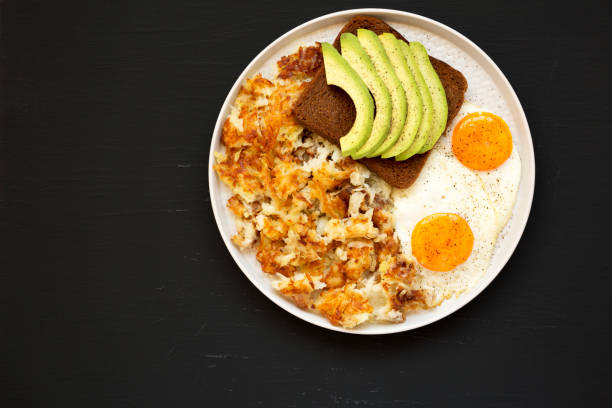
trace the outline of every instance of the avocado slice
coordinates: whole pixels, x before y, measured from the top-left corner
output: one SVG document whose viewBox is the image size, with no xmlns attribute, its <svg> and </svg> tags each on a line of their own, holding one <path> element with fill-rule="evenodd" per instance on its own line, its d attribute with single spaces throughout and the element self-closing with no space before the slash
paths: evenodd
<svg viewBox="0 0 612 408">
<path fill-rule="evenodd" d="M 413 75 L 422 100 L 423 108 L 423 112 L 418 131 L 412 144 L 403 152 L 396 156 L 396 161 L 405 160 L 420 152 L 420 151 L 427 141 L 431 132 L 433 123 L 433 110 L 431 94 L 419 69 L 409 46 L 405 41 L 399 41 L 401 49 L 406 59 L 407 64 Z"/>
<path fill-rule="evenodd" d="M 341 48 L 341 54 L 362 79 L 369 89 L 374 98 L 375 106 L 376 109 L 371 133 L 367 141 L 363 144 L 359 150 L 352 154 L 352 159 L 360 159 L 373 152 L 380 146 L 385 139 L 387 135 L 391 125 L 392 102 L 390 93 L 382 80 L 377 73 L 375 68 L 370 58 L 359 42 L 358 38 L 354 35 L 350 33 L 343 33 L 340 38 Z"/>
<path fill-rule="evenodd" d="M 374 110 L 374 102 L 366 85 L 360 77 L 344 58 L 338 52 L 330 43 L 321 43 L 324 62 L 327 84 L 338 86 L 344 90 L 350 97 L 355 105 L 356 115 L 354 123 L 348 133 L 340 138 L 340 145 L 343 156 L 348 156 L 357 151 L 368 139 L 372 131 Z"/>
<path fill-rule="evenodd" d="M 407 103 L 407 115 L 405 123 L 399 138 L 394 145 L 382 153 L 381 157 L 384 158 L 394 157 L 406 150 L 413 142 L 419 128 L 422 116 L 422 112 L 423 106 L 420 94 L 418 90 L 416 82 L 407 64 L 406 59 L 400 47 L 400 42 L 392 33 L 385 33 L 378 36 L 401 83 L 406 95 Z"/>
<path fill-rule="evenodd" d="M 419 153 L 423 153 L 429 150 L 431 150 L 445 129 L 448 115 L 448 108 L 445 91 L 439 78 L 430 61 L 426 50 L 424 46 L 417 42 L 411 42 L 409 45 L 414 56 L 419 69 L 427 85 L 432 98 L 433 110 L 433 127 L 429 138 Z"/>
<path fill-rule="evenodd" d="M 391 125 L 388 133 L 385 139 L 379 147 L 373 152 L 367 155 L 367 157 L 374 157 L 379 155 L 395 144 L 401 133 L 405 123 L 406 118 L 407 104 L 405 94 L 400 81 L 396 74 L 383 46 L 378 37 L 374 32 L 366 29 L 357 29 L 357 36 L 360 43 L 370 58 L 378 74 L 390 92 L 392 104 Z"/>
</svg>

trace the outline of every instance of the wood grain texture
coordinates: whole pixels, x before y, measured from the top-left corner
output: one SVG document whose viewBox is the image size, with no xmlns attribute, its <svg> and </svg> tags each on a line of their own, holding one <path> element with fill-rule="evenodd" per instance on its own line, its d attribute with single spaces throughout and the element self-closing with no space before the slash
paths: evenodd
<svg viewBox="0 0 612 408">
<path fill-rule="evenodd" d="M 499 277 L 478 298 L 451 317 L 416 331 L 384 337 L 357 337 L 323 331 L 287 314 L 262 296 L 239 271 L 221 241 L 209 205 L 206 164 L 211 135 L 220 106 L 237 75 L 260 50 L 288 29 L 327 12 L 372 5 L 364 2 L 309 1 L 307 8 L 267 1 L 211 5 L 198 1 L 34 2 L 0 1 L 0 278 L 1 406 L 121 407 L 144 406 L 336 406 L 431 407 L 609 406 L 612 401 L 609 346 L 612 339 L 610 216 L 612 206 L 610 68 L 611 7 L 588 1 L 569 8 L 559 3 L 387 1 L 384 6 L 423 14 L 457 29 L 484 49 L 503 70 L 523 103 L 533 134 L 537 165 L 536 195 L 530 220 L 516 252 Z"/>
</svg>

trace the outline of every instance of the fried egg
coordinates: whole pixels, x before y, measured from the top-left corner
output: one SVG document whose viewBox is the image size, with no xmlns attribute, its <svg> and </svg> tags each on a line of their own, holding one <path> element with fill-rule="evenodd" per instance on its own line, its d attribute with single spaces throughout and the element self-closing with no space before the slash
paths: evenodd
<svg viewBox="0 0 612 408">
<path fill-rule="evenodd" d="M 520 159 L 514 147 L 508 126 L 501 118 L 486 110 L 466 102 L 454 120 L 435 146 L 415 183 L 407 189 L 396 189 L 393 194 L 395 227 L 404 253 L 408 259 L 415 261 L 417 272 L 414 287 L 427 292 L 428 306 L 433 307 L 452 296 L 460 294 L 476 283 L 486 272 L 499 234 L 510 217 L 520 178 Z"/>
<path fill-rule="evenodd" d="M 513 143 L 509 128 L 503 119 L 492 113 L 471 103 L 466 101 L 447 130 L 446 139 L 435 147 L 444 151 L 447 157 L 456 157 L 455 151 L 460 147 L 462 137 L 457 137 L 460 133 L 458 128 L 465 119 L 483 118 L 485 123 L 490 123 L 489 119 L 491 116 L 495 117 L 492 129 L 485 129 L 485 136 L 489 136 L 497 130 L 499 134 L 492 137 L 501 143 L 502 139 L 506 145 L 501 148 L 506 159 L 494 168 L 486 170 L 473 171 L 481 181 L 492 205 L 497 214 L 498 222 L 498 235 L 510 219 L 518 190 L 521 174 L 521 163 L 519 155 Z M 503 153 L 493 151 L 492 156 L 499 156 Z M 489 142 L 489 147 L 497 144 Z M 487 161 L 486 157 L 483 162 Z"/>
</svg>

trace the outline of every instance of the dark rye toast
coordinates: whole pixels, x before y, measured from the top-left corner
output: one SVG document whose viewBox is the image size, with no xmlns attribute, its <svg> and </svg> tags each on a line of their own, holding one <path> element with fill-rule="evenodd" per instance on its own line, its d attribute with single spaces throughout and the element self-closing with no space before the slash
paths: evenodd
<svg viewBox="0 0 612 408">
<path fill-rule="evenodd" d="M 323 63 L 298 100 L 294 109 L 294 114 L 296 118 L 304 127 L 313 132 L 323 136 L 335 144 L 339 146 L 339 139 L 349 131 L 355 119 L 355 109 L 353 103 L 347 94 L 340 88 L 333 86 L 327 86 Z M 357 161 L 363 164 L 393 187 L 402 188 L 407 188 L 415 181 L 430 153 L 416 155 L 404 161 L 396 161 L 395 159 L 369 158 L 361 159 Z M 445 90 L 448 104 L 447 127 L 456 115 L 464 101 L 464 95 L 467 89 L 467 82 L 463 74 L 444 62 L 430 57 L 431 62 L 439 77 Z M 347 32 L 355 34 L 360 27 L 371 30 L 378 34 L 389 32 L 394 34 L 397 38 L 408 42 L 402 35 L 380 19 L 368 16 L 355 16 L 342 29 L 336 38 L 333 45 L 340 51 L 340 34 Z"/>
</svg>

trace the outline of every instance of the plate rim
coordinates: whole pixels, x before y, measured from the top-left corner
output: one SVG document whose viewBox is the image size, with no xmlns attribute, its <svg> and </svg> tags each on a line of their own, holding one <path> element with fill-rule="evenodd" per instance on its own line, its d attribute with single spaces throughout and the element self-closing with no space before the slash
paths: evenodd
<svg viewBox="0 0 612 408">
<path fill-rule="evenodd" d="M 446 25 L 430 18 L 417 14 L 399 10 L 380 8 L 360 8 L 343 10 L 323 15 L 307 21 L 293 28 L 277 38 L 256 55 L 242 71 L 230 89 L 220 109 L 211 138 L 208 165 L 208 178 L 209 196 L 217 228 L 231 256 L 241 271 L 254 286 L 265 296 L 275 304 L 293 316 L 321 328 L 343 333 L 365 335 L 375 335 L 399 333 L 416 329 L 430 324 L 447 317 L 464 307 L 487 288 L 496 277 L 500 274 L 515 251 L 524 234 L 531 212 L 535 188 L 535 157 L 530 127 L 522 105 L 506 76 L 490 57 L 477 45 L 466 36 Z M 502 257 L 499 268 L 487 280 L 483 277 L 479 283 L 463 295 L 461 301 L 444 312 L 437 315 L 432 316 L 410 326 L 406 326 L 399 323 L 376 323 L 372 326 L 378 330 L 362 331 L 358 328 L 350 329 L 332 325 L 329 321 L 320 322 L 309 317 L 320 316 L 311 311 L 307 311 L 308 316 L 300 316 L 289 309 L 282 303 L 280 294 L 270 295 L 261 287 L 259 282 L 250 276 L 247 265 L 243 264 L 238 257 L 237 249 L 231 242 L 230 237 L 224 235 L 220 221 L 221 213 L 214 196 L 217 192 L 214 187 L 214 179 L 217 175 L 213 168 L 215 161 L 215 153 L 214 146 L 216 139 L 220 139 L 220 135 L 225 119 L 223 113 L 234 100 L 230 97 L 235 94 L 244 81 L 251 68 L 269 51 L 294 33 L 322 21 L 341 16 L 349 17 L 357 14 L 389 14 L 402 18 L 414 19 L 435 26 L 443 31 L 448 31 L 463 40 L 492 67 L 510 91 L 510 96 L 514 105 L 518 107 L 519 114 L 523 117 L 529 141 L 526 152 L 521 149 L 521 160 L 526 159 L 532 163 L 529 174 L 525 175 L 531 187 L 526 191 L 529 197 L 522 197 L 521 200 L 528 200 L 526 215 L 518 227 L 519 234 L 509 243 L 510 249 Z"/>
</svg>

